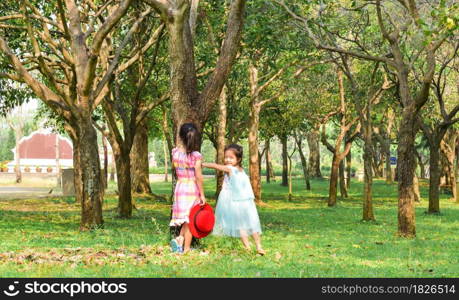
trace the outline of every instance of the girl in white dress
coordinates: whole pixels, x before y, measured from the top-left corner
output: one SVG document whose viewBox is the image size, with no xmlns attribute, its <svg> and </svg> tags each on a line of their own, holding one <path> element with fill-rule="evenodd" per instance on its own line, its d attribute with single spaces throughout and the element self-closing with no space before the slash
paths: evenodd
<svg viewBox="0 0 459 300">
<path fill-rule="evenodd" d="M 223 235 L 235 237 L 239 237 L 247 250 L 251 250 L 250 244 L 248 236 L 252 236 L 256 245 L 257 253 L 261 255 L 265 254 L 261 244 L 261 228 L 259 218 L 255 204 L 253 191 L 249 179 L 241 165 L 243 153 L 243 148 L 239 145 L 235 144 L 231 144 L 225 147 L 224 159 L 225 165 L 221 165 L 213 163 L 202 163 L 203 167 L 211 168 L 225 172 L 224 182 L 219 196 L 215 213 L 216 220 L 213 232 L 216 235 Z"/>
</svg>

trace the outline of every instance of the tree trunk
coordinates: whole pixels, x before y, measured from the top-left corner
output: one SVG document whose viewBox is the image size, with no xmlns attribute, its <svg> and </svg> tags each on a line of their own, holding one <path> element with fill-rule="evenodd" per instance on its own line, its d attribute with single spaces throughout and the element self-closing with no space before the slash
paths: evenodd
<svg viewBox="0 0 459 300">
<path fill-rule="evenodd" d="M 268 137 L 265 141 L 265 154 L 266 172 L 266 177 L 267 183 L 270 183 L 271 179 L 271 175 L 272 169 L 271 171 L 270 152 L 270 140 Z"/>
<path fill-rule="evenodd" d="M 258 165 L 259 171 L 258 171 L 260 178 L 260 182 L 262 178 L 262 170 L 261 165 L 262 167 L 262 161 L 263 153 L 260 153 L 260 151 L 258 151 Z"/>
<path fill-rule="evenodd" d="M 417 177 L 416 171 L 418 163 L 418 161 L 417 156 L 415 157 L 414 172 L 413 184 L 414 186 L 414 200 L 416 203 L 420 203 L 421 201 L 421 197 L 420 193 L 418 175 Z M 416 152 L 416 150 L 414 147 L 414 151 Z"/>
<path fill-rule="evenodd" d="M 441 149 L 443 154 L 445 158 L 446 172 L 446 176 L 448 184 L 448 188 L 450 189 L 451 193 L 451 200 L 457 201 L 457 188 L 455 164 L 456 154 L 456 148 L 457 140 L 459 136 L 459 131 L 454 129 L 450 128 L 446 134 L 441 144 Z"/>
<path fill-rule="evenodd" d="M 103 194 L 103 186 L 101 182 L 100 162 L 97 143 L 97 135 L 90 117 L 81 119 L 72 126 L 77 129 L 77 139 L 74 144 L 74 152 L 75 184 L 76 198 L 80 200 L 82 209 L 82 215 L 80 229 L 83 231 L 97 228 L 103 225 L 102 208 Z"/>
<path fill-rule="evenodd" d="M 164 182 L 168 182 L 168 163 L 169 157 L 167 149 L 166 140 L 165 136 L 163 135 L 162 143 L 163 143 L 164 161 Z"/>
<path fill-rule="evenodd" d="M 6 120 L 7 122 L 12 131 L 14 131 L 15 137 L 15 165 L 16 183 L 21 183 L 22 181 L 22 174 L 20 166 L 20 159 L 19 142 L 20 140 L 23 136 L 24 125 L 23 114 L 22 106 L 19 106 L 18 109 L 16 121 L 13 121 L 14 116 L 11 117 L 11 120 L 7 115 Z"/>
<path fill-rule="evenodd" d="M 280 138 L 282 145 L 282 167 L 283 165 L 282 172 L 282 181 L 281 185 L 284 186 L 288 186 L 288 160 L 287 137 L 285 136 L 280 137 Z"/>
<path fill-rule="evenodd" d="M 435 139 L 429 143 L 429 148 L 430 152 L 429 159 L 429 171 L 430 175 L 429 182 L 429 202 L 428 213 L 440 213 L 439 195 L 440 179 L 441 174 L 440 165 L 440 146 Z"/>
<path fill-rule="evenodd" d="M 103 134 L 102 136 L 102 140 L 104 156 L 104 171 L 103 175 L 104 181 L 104 188 L 107 189 L 108 185 L 108 154 L 107 141 L 105 136 Z"/>
<path fill-rule="evenodd" d="M 309 151 L 309 175 L 314 178 L 321 178 L 322 176 L 320 168 L 320 156 L 319 135 L 319 131 L 315 129 L 313 129 L 306 135 L 308 143 Z"/>
<path fill-rule="evenodd" d="M 378 172 L 378 177 L 380 178 L 384 177 L 384 158 L 385 154 L 381 147 L 379 150 L 379 152 L 380 154 L 377 166 Z"/>
<path fill-rule="evenodd" d="M 420 193 L 419 184 L 418 176 L 415 174 L 413 179 L 414 191 L 414 199 L 416 203 L 420 203 L 421 201 L 421 197 Z"/>
<path fill-rule="evenodd" d="M 416 112 L 414 105 L 409 106 L 405 106 L 403 109 L 399 133 L 398 154 L 398 171 L 397 169 L 399 199 L 398 210 L 398 234 L 404 237 L 413 237 L 416 235 L 414 202 L 415 198 L 413 181 L 415 168 L 414 153 L 414 142 L 417 129 L 417 126 L 415 126 Z"/>
<path fill-rule="evenodd" d="M 297 141 L 297 144 L 301 161 L 304 177 L 306 188 L 307 190 L 311 190 L 310 181 L 308 172 L 308 168 L 307 161 L 303 152 L 302 145 L 303 144 L 299 141 Z"/>
<path fill-rule="evenodd" d="M 380 176 L 386 178 L 386 170 L 385 166 L 386 158 L 385 159 L 386 153 L 384 149 L 382 144 L 381 146 L 380 144 L 380 151 L 381 159 L 379 163 L 380 163 L 381 175 L 383 176 Z"/>
<path fill-rule="evenodd" d="M 373 130 L 372 126 L 371 115 L 372 104 L 371 101 L 368 101 L 365 111 L 360 114 L 360 118 L 362 123 L 362 128 L 364 144 L 364 151 L 363 155 L 364 165 L 364 175 L 363 206 L 363 215 L 362 219 L 366 221 L 374 221 L 375 219 L 372 202 L 372 186 L 373 182 L 372 163 L 372 145 L 373 147 L 372 138 Z"/>
<path fill-rule="evenodd" d="M 115 148 L 112 144 L 112 148 L 114 148 L 117 174 L 118 196 L 119 197 L 118 208 L 119 216 L 122 218 L 130 218 L 132 215 L 132 200 L 131 177 L 131 165 L 130 160 L 129 153 L 122 151 L 115 150 Z"/>
<path fill-rule="evenodd" d="M 388 184 L 392 184 L 393 182 L 393 173 L 390 160 L 390 144 L 385 144 L 387 145 L 384 145 L 385 156 L 386 172 L 386 183 Z"/>
<path fill-rule="evenodd" d="M 289 189 L 288 200 L 291 201 L 292 199 L 292 165 L 292 161 L 291 156 L 288 156 L 288 164 L 289 162 L 288 169 L 288 185 Z M 293 153 L 292 154 L 293 156 Z"/>
<path fill-rule="evenodd" d="M 116 166 L 115 161 L 115 157 L 112 151 L 112 161 L 110 165 L 110 176 L 109 181 L 114 182 L 115 180 Z"/>
<path fill-rule="evenodd" d="M 352 170 L 351 165 L 352 167 L 352 154 L 350 149 L 349 152 L 346 156 L 346 189 L 348 190 L 350 187 L 351 183 L 351 179 L 352 175 L 351 174 Z"/>
<path fill-rule="evenodd" d="M 73 158 L 74 176 L 75 198 L 76 202 L 79 202 L 81 205 L 81 199 L 83 192 L 83 185 L 81 169 L 80 156 L 79 146 L 79 142 L 77 137 L 72 135 L 73 134 L 69 134 L 72 140 L 73 148 Z"/>
<path fill-rule="evenodd" d="M 16 163 L 15 169 L 16 179 L 16 183 L 21 183 L 22 181 L 22 174 L 20 166 L 20 159 L 19 142 L 22 137 L 22 130 L 20 130 L 16 128 L 15 133 L 15 137 L 16 145 L 15 149 Z"/>
<path fill-rule="evenodd" d="M 148 119 L 144 118 L 142 122 L 137 126 L 137 130 L 134 136 L 133 145 L 130 152 L 131 167 L 132 181 L 132 192 L 140 194 L 152 194 L 149 179 L 149 169 L 148 146 Z"/>
<path fill-rule="evenodd" d="M 331 170 L 330 179 L 329 189 L 329 193 L 328 206 L 334 206 L 336 205 L 337 193 L 337 189 L 339 173 L 339 167 L 340 163 L 338 157 L 335 155 L 333 155 Z"/>
<path fill-rule="evenodd" d="M 347 198 L 348 196 L 346 184 L 345 179 L 345 171 L 344 160 L 341 160 L 339 166 L 339 175 L 340 193 L 342 198 Z"/>
<path fill-rule="evenodd" d="M 272 162 L 272 157 L 270 153 L 269 155 L 269 170 L 270 176 L 272 181 L 275 182 L 277 181 L 275 172 Z"/>
<path fill-rule="evenodd" d="M 395 175 L 392 169 L 390 161 L 391 153 L 391 140 L 392 128 L 394 124 L 395 115 L 392 109 L 389 107 L 387 111 L 387 123 L 386 130 L 384 136 L 384 142 L 382 143 L 386 154 L 386 183 L 388 184 L 392 184 L 394 180 L 394 175 Z"/>
<path fill-rule="evenodd" d="M 172 183 L 171 188 L 171 192 L 169 198 L 171 202 L 172 202 L 176 184 L 175 168 L 173 163 L 172 162 L 173 137 L 171 137 L 176 135 L 172 134 L 171 135 L 169 124 L 169 118 L 167 109 L 164 104 L 161 106 L 162 112 L 162 126 L 163 134 L 164 138 L 167 143 L 168 150 L 168 154 L 171 170 L 171 179 Z M 167 164 L 165 162 L 166 166 L 167 168 Z M 165 158 L 166 160 L 166 155 Z"/>
<path fill-rule="evenodd" d="M 456 203 L 459 203 L 459 195 L 457 195 L 457 178 L 459 178 L 459 137 L 456 142 L 456 146 L 455 150 L 456 156 L 456 162 L 455 171 L 456 183 L 455 187 L 456 191 Z"/>
<path fill-rule="evenodd" d="M 56 134 L 55 146 L 56 162 L 56 175 L 57 186 L 60 187 L 61 187 L 61 176 L 60 157 L 60 149 L 59 136 L 60 135 Z"/>
<path fill-rule="evenodd" d="M 442 151 L 441 153 L 440 151 L 440 170 L 441 168 L 440 175 L 440 187 L 444 187 L 448 186 L 449 182 L 448 184 L 449 177 L 447 176 L 448 170 L 448 164 L 447 159 Z"/>
<path fill-rule="evenodd" d="M 250 180 L 254 194 L 256 203 L 261 203 L 261 188 L 260 181 L 259 164 L 258 137 L 259 119 L 259 115 L 261 107 L 256 103 L 256 99 L 252 99 L 252 103 L 250 113 L 248 141 L 249 145 L 249 166 Z"/>
<path fill-rule="evenodd" d="M 425 164 L 422 160 L 422 156 L 420 155 L 416 156 L 418 157 L 418 164 L 420 168 L 420 178 L 422 179 L 426 179 L 425 174 Z"/>
<path fill-rule="evenodd" d="M 373 176 L 372 171 L 371 136 L 371 128 L 367 125 L 363 125 L 367 128 L 364 131 L 364 152 L 363 156 L 364 164 L 364 179 L 363 212 L 363 220 L 368 221 L 375 220 L 372 203 L 372 190 Z"/>
<path fill-rule="evenodd" d="M 372 162 L 374 170 L 374 173 L 377 178 L 379 178 L 383 176 L 382 171 L 381 159 L 378 156 L 378 152 L 376 147 L 374 152 L 373 150 L 373 158 Z"/>
<path fill-rule="evenodd" d="M 228 16 L 227 28 L 215 69 L 206 82 L 201 94 L 198 90 L 198 83 L 195 65 L 194 45 L 189 22 L 190 1 L 151 1 L 151 5 L 160 13 L 162 21 L 166 24 L 168 35 L 168 50 L 170 65 L 170 84 L 171 118 L 173 122 L 173 135 L 176 145 L 180 145 L 179 130 L 183 123 L 193 122 L 201 133 L 215 102 L 220 95 L 235 60 L 240 42 L 245 13 L 245 0 L 236 0 L 231 3 Z M 176 185 L 176 179 L 173 175 L 171 189 L 171 199 Z M 174 170 L 172 165 L 173 174 Z"/>
<path fill-rule="evenodd" d="M 216 163 L 223 165 L 224 163 L 224 150 L 226 142 L 226 136 L 225 138 L 226 133 L 227 121 L 227 102 L 226 85 L 222 90 L 221 94 L 219 98 L 218 105 L 219 110 L 217 132 L 217 156 Z M 224 177 L 224 172 L 216 170 L 216 192 L 215 196 L 218 200 L 218 196 L 222 188 Z"/>
<path fill-rule="evenodd" d="M 269 175 L 271 180 L 275 182 L 276 182 L 276 177 L 272 162 L 272 158 L 270 148 L 270 144 L 268 150 L 266 153 L 266 157 L 267 165 L 269 169 Z"/>
<path fill-rule="evenodd" d="M 450 173 L 451 177 L 452 186 L 451 187 L 451 191 L 452 195 L 451 196 L 451 200 L 457 202 L 459 201 L 457 187 L 457 179 L 454 168 L 453 171 Z"/>
</svg>

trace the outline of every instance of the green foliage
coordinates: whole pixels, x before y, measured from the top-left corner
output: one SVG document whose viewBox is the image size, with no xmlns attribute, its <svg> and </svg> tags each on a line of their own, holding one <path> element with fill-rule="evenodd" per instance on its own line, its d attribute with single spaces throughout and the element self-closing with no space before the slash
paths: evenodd
<svg viewBox="0 0 459 300">
<path fill-rule="evenodd" d="M 28 102 L 33 96 L 29 88 L 14 82 L 0 78 L 0 117 L 4 117 L 14 108 L 24 104 Z M 1 67 L 0 70 L 1 73 Z"/>
<path fill-rule="evenodd" d="M 14 155 L 12 151 L 11 151 L 15 146 L 15 135 L 13 130 L 9 128 L 7 130 L 0 132 L 0 161 L 5 161 L 12 160 L 14 159 Z"/>
</svg>

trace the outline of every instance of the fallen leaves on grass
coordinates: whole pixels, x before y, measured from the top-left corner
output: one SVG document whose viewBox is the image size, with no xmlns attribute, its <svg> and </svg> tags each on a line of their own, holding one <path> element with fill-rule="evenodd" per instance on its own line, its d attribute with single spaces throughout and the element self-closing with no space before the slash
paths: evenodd
<svg viewBox="0 0 459 300">
<path fill-rule="evenodd" d="M 79 247 L 75 248 L 54 248 L 47 251 L 42 251 L 34 249 L 26 249 L 22 251 L 14 252 L 8 252 L 0 253 L 0 262 L 13 262 L 18 264 L 37 263 L 48 263 L 52 264 L 67 263 L 71 263 L 71 267 L 75 267 L 77 264 L 92 265 L 102 265 L 106 263 L 119 263 L 123 262 L 138 263 L 146 263 L 151 257 L 163 255 L 164 247 L 160 246 L 151 246 L 143 245 L 137 249 L 130 249 L 124 248 L 103 250 L 99 250 L 91 248 L 83 248 Z"/>
<path fill-rule="evenodd" d="M 71 211 L 78 212 L 78 204 L 73 201 L 71 202 L 65 199 L 61 199 L 53 197 L 38 197 L 34 198 L 30 198 L 13 200 L 8 200 L 4 202 L 0 202 L 0 206 L 4 211 L 23 212 L 41 213 L 58 212 L 69 212 Z"/>
<path fill-rule="evenodd" d="M 377 263 L 378 264 L 376 261 L 366 260 L 362 260 L 361 262 L 361 266 L 362 265 L 370 267 L 377 267 Z"/>
<path fill-rule="evenodd" d="M 278 261 L 282 258 L 282 255 L 278 252 L 276 252 L 275 256 L 275 260 Z"/>
</svg>

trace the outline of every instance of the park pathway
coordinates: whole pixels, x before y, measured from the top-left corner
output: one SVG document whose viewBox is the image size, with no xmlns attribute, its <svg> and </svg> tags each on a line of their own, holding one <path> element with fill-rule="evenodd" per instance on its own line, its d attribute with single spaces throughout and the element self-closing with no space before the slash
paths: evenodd
<svg viewBox="0 0 459 300">
<path fill-rule="evenodd" d="M 36 180 L 34 183 L 35 186 L 31 187 L 17 186 L 13 186 L 9 184 L 6 186 L 0 186 L 0 200 L 11 200 L 18 199 L 37 198 L 57 196 L 62 196 L 61 188 L 55 188 L 49 187 L 49 182 Z M 164 174 L 149 174 L 150 182 L 159 182 L 164 180 Z M 204 178 L 213 178 L 213 175 L 204 175 Z M 168 178 L 170 183 L 171 177 L 170 173 Z M 54 176 L 50 181 L 55 181 Z M 44 186 L 48 185 L 48 187 Z"/>
<path fill-rule="evenodd" d="M 40 197 L 55 196 L 59 194 L 53 193 L 52 188 L 40 187 L 20 187 L 0 186 L 0 200 L 11 199 L 9 200 L 18 199 L 23 199 L 33 197 Z"/>
</svg>

